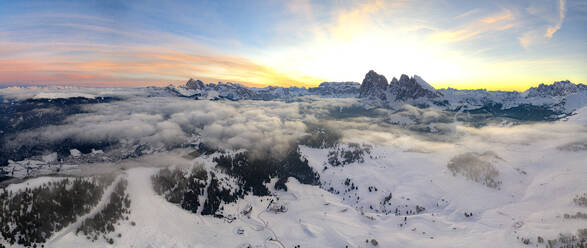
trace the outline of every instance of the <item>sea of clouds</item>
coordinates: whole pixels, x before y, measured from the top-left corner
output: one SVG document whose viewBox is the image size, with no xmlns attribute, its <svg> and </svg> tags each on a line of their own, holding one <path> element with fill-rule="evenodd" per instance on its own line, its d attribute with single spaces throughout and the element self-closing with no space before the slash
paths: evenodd
<svg viewBox="0 0 587 248">
<path fill-rule="evenodd" d="M 202 142 L 214 148 L 232 150 L 245 149 L 258 156 L 282 156 L 309 134 L 309 127 L 318 125 L 341 136 L 340 142 L 352 142 L 399 147 L 407 151 L 430 152 L 446 150 L 481 151 L 506 149 L 510 144 L 527 144 L 546 141 L 545 145 L 560 146 L 567 144 L 587 144 L 587 126 L 585 121 L 571 116 L 568 120 L 535 123 L 491 122 L 481 126 L 455 120 L 458 113 L 431 108 L 423 109 L 408 105 L 395 109 L 378 108 L 354 98 L 336 99 L 307 96 L 298 98 L 293 101 L 221 101 L 197 100 L 172 96 L 152 97 L 154 89 L 53 88 L 49 90 L 41 88 L 5 88 L 0 90 L 6 104 L 10 101 L 21 101 L 25 99 L 36 99 L 43 94 L 47 98 L 55 98 L 75 96 L 116 97 L 115 101 L 81 105 L 82 113 L 71 114 L 59 123 L 20 131 L 3 137 L 4 149 L 16 149 L 24 145 L 31 146 L 38 144 L 55 144 L 68 139 L 81 143 L 115 142 L 124 146 L 142 144 L 169 150 L 196 142 Z M 47 113 L 61 110 L 57 109 L 46 109 Z"/>
</svg>

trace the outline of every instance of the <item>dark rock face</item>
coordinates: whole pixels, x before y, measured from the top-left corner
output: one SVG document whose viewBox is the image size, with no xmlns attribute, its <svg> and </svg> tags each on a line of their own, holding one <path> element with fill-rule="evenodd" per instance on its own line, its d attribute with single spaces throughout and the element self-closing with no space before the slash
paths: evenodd
<svg viewBox="0 0 587 248">
<path fill-rule="evenodd" d="M 376 99 L 386 101 L 404 101 L 423 97 L 434 98 L 442 95 L 418 76 L 411 77 L 411 78 L 404 74 L 399 79 L 393 78 L 390 84 L 387 84 L 387 81 L 385 77 L 371 70 L 366 75 L 360 88 L 360 97 L 363 98 Z"/>
<path fill-rule="evenodd" d="M 388 82 L 385 76 L 378 74 L 371 69 L 366 75 L 361 85 L 359 97 L 362 98 L 369 98 L 374 99 L 387 100 L 386 92 L 388 87 Z"/>
<path fill-rule="evenodd" d="M 395 78 L 393 78 L 391 83 L 389 86 L 389 91 L 391 95 L 395 96 L 395 100 L 406 101 L 404 100 L 414 99 L 422 97 L 434 98 L 439 96 L 439 93 L 434 90 L 422 80 L 419 82 L 417 75 L 411 78 L 404 74 L 402 74 L 399 81 Z"/>
</svg>

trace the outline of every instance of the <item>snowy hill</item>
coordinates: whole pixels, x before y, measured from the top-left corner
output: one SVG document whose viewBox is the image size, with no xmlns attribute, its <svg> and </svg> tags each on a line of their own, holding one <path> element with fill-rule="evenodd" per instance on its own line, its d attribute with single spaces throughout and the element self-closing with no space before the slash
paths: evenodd
<svg viewBox="0 0 587 248">
<path fill-rule="evenodd" d="M 584 130 L 571 129 L 584 125 L 584 110 L 576 117 L 544 126 L 490 127 L 484 130 L 464 129 L 464 133 L 473 133 L 468 139 L 456 144 L 429 143 L 423 144 L 398 142 L 385 145 L 360 145 L 349 143 L 326 148 L 300 147 L 300 153 L 310 167 L 319 174 L 320 185 L 303 183 L 291 176 L 279 187 L 277 178 L 258 185 L 267 189 L 267 194 L 245 186 L 250 178 L 239 179 L 240 172 L 233 171 L 217 160 L 222 154 L 217 152 L 191 157 L 185 156 L 186 150 L 179 153 L 154 154 L 138 160 L 119 163 L 117 177 L 95 187 L 103 187 L 103 194 L 93 202 L 94 206 L 62 229 L 58 229 L 46 240 L 45 247 L 113 246 L 118 247 L 189 247 L 193 246 L 220 247 L 385 247 L 479 247 L 551 247 L 584 244 L 585 237 L 586 183 L 583 179 L 587 172 L 582 163 L 586 149 L 567 149 L 569 140 L 578 135 L 585 139 Z M 48 182 L 60 182 L 63 178 L 42 177 L 9 186 L 4 190 L 15 192 L 47 186 Z M 122 217 L 104 220 L 113 223 L 113 231 L 100 231 L 83 223 L 92 223 L 106 209 L 120 212 Z M 128 197 L 128 211 L 123 205 L 118 208 L 111 206 L 115 194 Z M 534 139 L 533 135 L 549 135 L 547 130 L 577 130 L 570 133 L 559 132 L 549 140 Z M 176 156 L 171 171 L 159 166 L 151 166 Z M 519 129 L 530 129 L 529 133 L 510 140 L 506 138 Z M 500 135 L 487 140 L 482 133 L 495 128 Z M 541 156 L 529 158 L 527 152 L 541 150 Z M 116 189 L 120 181 L 128 182 L 124 188 Z M 96 239 L 84 235 L 84 231 L 96 234 Z M 250 165 L 230 162 L 245 168 Z M 250 189 L 250 193 L 232 198 Z M 507 146 L 495 145 L 508 142 Z"/>
</svg>

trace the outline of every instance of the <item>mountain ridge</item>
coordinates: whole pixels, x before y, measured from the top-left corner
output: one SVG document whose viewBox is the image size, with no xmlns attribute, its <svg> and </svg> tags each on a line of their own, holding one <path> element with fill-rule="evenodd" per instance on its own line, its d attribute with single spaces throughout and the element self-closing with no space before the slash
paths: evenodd
<svg viewBox="0 0 587 248">
<path fill-rule="evenodd" d="M 361 84 L 354 82 L 324 82 L 316 87 L 291 87 L 269 86 L 262 88 L 248 87 L 238 83 L 223 82 L 206 84 L 199 80 L 189 79 L 185 85 L 176 87 L 171 85 L 167 87 L 169 91 L 179 96 L 200 99 L 218 100 L 222 99 L 235 100 L 281 100 L 310 95 L 331 98 L 358 98 L 362 101 L 379 106 L 394 108 L 405 104 L 409 104 L 422 107 L 437 107 L 454 111 L 480 109 L 490 106 L 501 106 L 500 109 L 505 110 L 527 105 L 536 106 L 549 109 L 558 113 L 570 113 L 576 109 L 586 105 L 587 91 L 587 85 L 573 83 L 567 80 L 531 87 L 523 92 L 515 91 L 492 91 L 484 89 L 468 90 L 462 90 L 450 88 L 436 89 L 418 75 L 409 76 L 403 73 L 398 79 L 394 77 L 388 82 L 385 76 L 370 70 L 365 76 Z"/>
</svg>

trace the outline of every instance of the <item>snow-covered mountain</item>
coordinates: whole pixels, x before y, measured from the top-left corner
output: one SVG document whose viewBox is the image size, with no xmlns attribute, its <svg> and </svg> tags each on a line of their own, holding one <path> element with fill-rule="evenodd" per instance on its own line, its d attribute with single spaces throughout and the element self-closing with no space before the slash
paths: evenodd
<svg viewBox="0 0 587 248">
<path fill-rule="evenodd" d="M 227 83 L 220 82 L 216 84 L 212 83 L 206 84 L 199 80 L 189 79 L 186 85 L 177 87 L 172 86 L 168 86 L 167 89 L 176 93 L 181 96 L 190 97 L 198 99 L 217 99 L 222 98 L 232 100 L 236 100 L 255 99 L 256 95 L 255 91 L 251 89 L 240 84 L 227 82 Z"/>
<path fill-rule="evenodd" d="M 307 95 L 315 95 L 325 97 L 334 97 L 338 98 L 345 97 L 357 97 L 359 89 L 359 84 L 354 82 L 323 82 L 317 87 L 312 88 L 298 87 L 293 86 L 289 87 L 269 86 L 262 88 L 249 87 L 236 83 L 224 83 L 220 82 L 216 84 L 212 83 L 206 84 L 199 80 L 190 79 L 185 85 L 176 87 L 174 86 L 169 86 L 165 89 L 180 96 L 189 97 L 197 99 L 207 99 L 216 100 L 220 99 L 237 100 L 262 100 L 285 99 Z"/>
<path fill-rule="evenodd" d="M 551 111 L 553 115 L 560 114 L 569 114 L 582 106 L 586 106 L 587 86 L 583 84 L 575 84 L 568 81 L 555 82 L 551 85 L 542 84 L 537 87 L 533 87 L 521 93 L 516 91 L 488 91 L 484 89 L 474 90 L 441 89 L 437 90 L 417 75 L 410 77 L 402 74 L 398 81 L 395 77 L 388 85 L 384 76 L 370 70 L 366 75 L 361 86 L 360 98 L 369 101 L 375 100 L 376 104 L 393 108 L 405 104 L 409 104 L 424 107 L 439 107 L 450 111 L 479 110 L 512 112 L 541 109 Z"/>
<path fill-rule="evenodd" d="M 301 96 L 312 95 L 329 98 L 359 98 L 366 103 L 391 108 L 398 108 L 405 104 L 421 107 L 435 107 L 451 111 L 477 111 L 495 114 L 516 115 L 521 112 L 538 111 L 543 113 L 536 119 L 556 119 L 568 114 L 581 107 L 587 105 L 587 86 L 583 84 L 575 84 L 569 81 L 556 82 L 550 85 L 542 84 L 537 87 L 533 87 L 523 92 L 511 91 L 488 91 L 484 89 L 474 90 L 436 89 L 419 76 L 415 75 L 411 77 L 403 74 L 398 79 L 394 77 L 389 83 L 385 77 L 371 70 L 365 76 L 361 84 L 354 82 L 323 82 L 317 87 L 306 88 L 269 86 L 264 88 L 247 87 L 236 83 L 215 83 L 206 84 L 199 80 L 190 79 L 184 86 L 175 87 L 170 85 L 166 89 L 171 94 L 198 99 L 208 99 L 217 100 L 221 99 L 236 100 L 284 100 Z"/>
<path fill-rule="evenodd" d="M 581 113 L 567 121 L 550 122 L 548 126 L 494 127 L 487 129 L 466 130 L 469 140 L 462 139 L 464 143 L 410 141 L 400 138 L 389 145 L 342 143 L 320 148 L 301 145 L 282 160 L 250 158 L 246 152 L 209 150 L 201 146 L 148 155 L 136 159 L 105 165 L 90 163 L 77 165 L 78 174 L 72 170 L 53 172 L 54 176 L 33 177 L 23 182 L 12 183 L 0 190 L 1 222 L 0 245 L 13 247 L 194 247 L 309 247 L 584 247 L 587 234 L 585 223 L 587 203 L 584 158 L 587 146 L 573 141 L 578 136 L 585 136 L 579 128 L 584 125 L 587 112 L 583 109 Z M 541 151 L 541 156 L 527 156 L 528 151 Z M 549 130 L 567 130 L 556 133 Z M 161 164 L 172 163 L 170 168 Z"/>
<path fill-rule="evenodd" d="M 334 97 L 338 98 L 351 97 L 358 97 L 360 90 L 360 84 L 356 82 L 323 82 L 317 87 L 309 88 L 307 93 L 314 95 L 319 95 L 325 97 Z"/>
<path fill-rule="evenodd" d="M 587 85 L 581 84 L 575 84 L 567 80 L 555 82 L 551 85 L 541 84 L 537 87 L 532 87 L 524 92 L 524 96 L 529 97 L 554 97 L 558 96 L 563 97 L 576 93 L 582 92 L 583 91 L 587 91 Z"/>
</svg>

